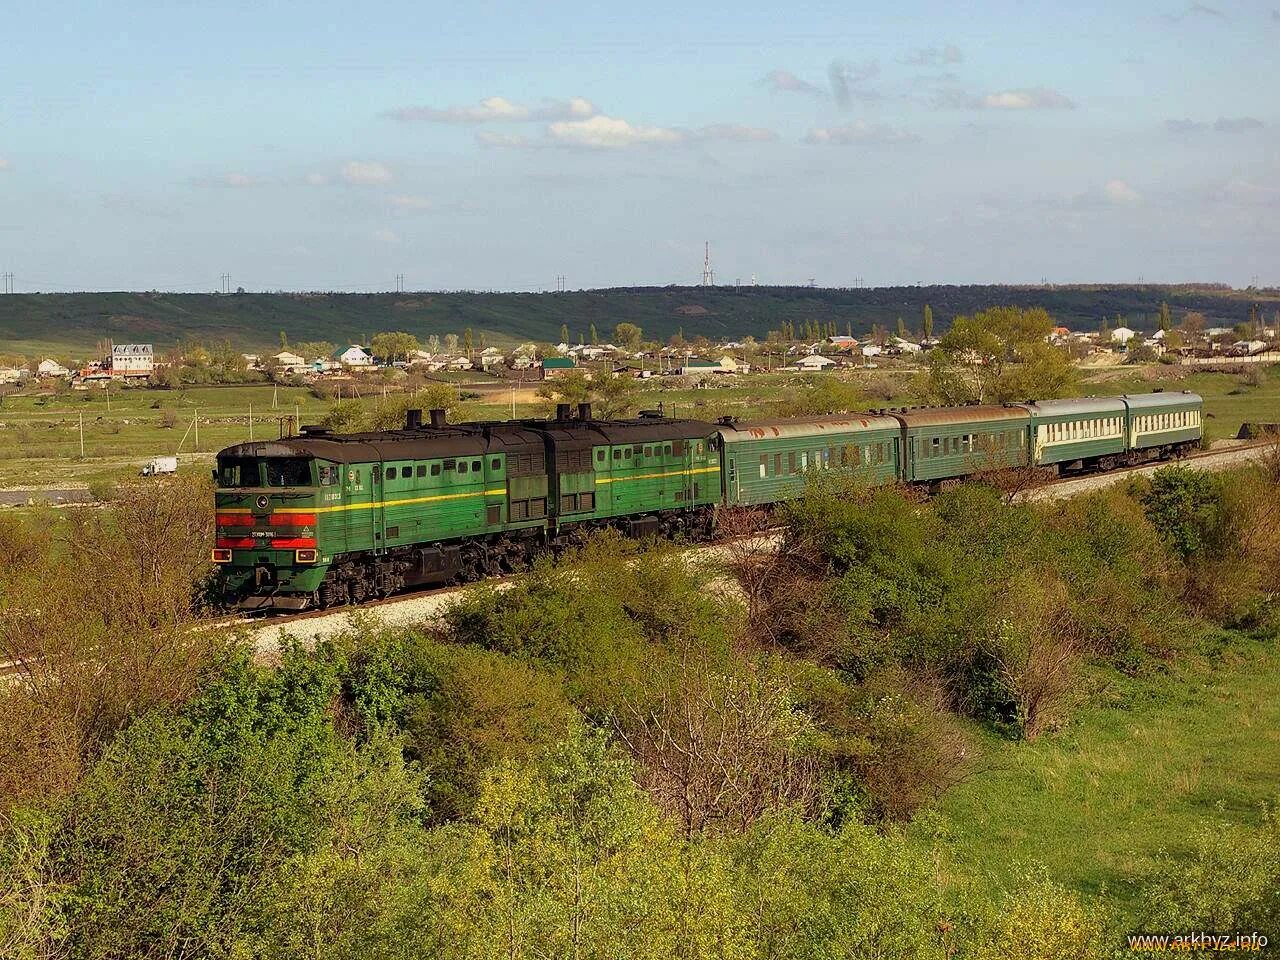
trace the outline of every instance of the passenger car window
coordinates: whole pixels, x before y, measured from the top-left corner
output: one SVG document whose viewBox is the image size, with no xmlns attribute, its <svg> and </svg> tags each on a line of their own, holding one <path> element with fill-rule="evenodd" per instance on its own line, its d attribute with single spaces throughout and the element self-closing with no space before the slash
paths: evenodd
<svg viewBox="0 0 1280 960">
<path fill-rule="evenodd" d="M 441 465 L 438 463 L 434 463 L 430 465 L 430 476 L 439 476 L 441 472 Z"/>
<path fill-rule="evenodd" d="M 397 473 L 397 469 L 394 467 L 388 467 L 386 471 L 386 479 L 391 480 L 396 479 Z"/>
</svg>

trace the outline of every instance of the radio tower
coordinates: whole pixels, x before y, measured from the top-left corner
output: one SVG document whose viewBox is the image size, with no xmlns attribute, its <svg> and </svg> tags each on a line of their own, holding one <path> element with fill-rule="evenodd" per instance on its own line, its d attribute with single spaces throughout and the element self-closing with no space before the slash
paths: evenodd
<svg viewBox="0 0 1280 960">
<path fill-rule="evenodd" d="M 711 265 L 709 250 L 709 241 L 704 243 L 704 266 L 702 276 L 702 286 L 707 287 L 714 285 L 714 274 Z"/>
</svg>

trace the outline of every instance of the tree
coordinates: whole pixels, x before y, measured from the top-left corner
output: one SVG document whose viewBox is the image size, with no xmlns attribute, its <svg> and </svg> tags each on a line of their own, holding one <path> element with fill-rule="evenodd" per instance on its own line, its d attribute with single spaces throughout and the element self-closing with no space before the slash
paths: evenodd
<svg viewBox="0 0 1280 960">
<path fill-rule="evenodd" d="M 995 307 L 974 315 L 956 317 L 937 350 L 931 352 L 927 387 L 933 400 L 945 403 L 981 402 L 1001 403 L 1030 398 L 1049 399 L 1064 396 L 1075 383 L 1076 369 L 1065 351 L 1046 342 L 1054 326 L 1051 316 L 1042 308 Z"/>
<path fill-rule="evenodd" d="M 487 334 L 482 330 L 479 335 L 479 346 L 482 351 L 487 348 Z"/>
<path fill-rule="evenodd" d="M 896 331 L 899 338 L 905 339 L 907 335 L 907 330 L 903 318 L 899 315 L 896 322 Z"/>
<path fill-rule="evenodd" d="M 414 335 L 402 331 L 377 333 L 372 339 L 371 347 L 374 355 L 388 362 L 398 359 L 407 359 L 410 353 L 418 349 L 418 341 Z"/>
<path fill-rule="evenodd" d="M 285 331 L 281 330 L 279 333 L 279 342 L 281 351 L 288 349 L 288 339 Z"/>
<path fill-rule="evenodd" d="M 931 305 L 925 304 L 923 308 L 922 326 L 924 339 L 931 339 L 933 334 L 934 317 Z"/>
<path fill-rule="evenodd" d="M 440 351 L 441 343 L 440 337 L 435 334 L 431 334 L 428 338 L 427 343 L 429 352 L 435 354 Z"/>
<path fill-rule="evenodd" d="M 592 400 L 595 406 L 594 412 L 597 417 L 608 419 L 618 419 L 626 417 L 630 413 L 639 389 L 636 380 L 628 375 L 622 374 L 614 376 L 605 375 L 593 381 L 591 385 Z"/>
<path fill-rule="evenodd" d="M 335 344 L 325 341 L 315 341 L 313 342 L 300 342 L 295 345 L 293 351 L 307 360 L 331 358 L 336 350 Z"/>
<path fill-rule="evenodd" d="M 560 329 L 560 342 L 568 344 L 570 341 L 569 329 L 567 324 L 562 323 Z"/>
<path fill-rule="evenodd" d="M 474 344 L 473 334 L 471 328 L 467 327 L 464 331 L 463 340 L 464 351 L 469 355 L 472 353 Z"/>
<path fill-rule="evenodd" d="M 1188 341 L 1201 339 L 1206 326 L 1206 319 L 1204 313 L 1193 311 L 1185 314 L 1181 324 L 1181 330 Z"/>
<path fill-rule="evenodd" d="M 1166 332 L 1170 331 L 1172 327 L 1171 312 L 1167 302 L 1161 302 L 1159 312 L 1159 329 Z"/>
<path fill-rule="evenodd" d="M 589 334 L 591 345 L 598 345 L 599 341 L 597 329 L 594 323 L 591 323 L 589 327 Z"/>
<path fill-rule="evenodd" d="M 616 342 L 621 346 L 630 351 L 638 349 L 643 337 L 642 329 L 634 324 L 624 322 L 618 324 L 615 328 L 614 335 Z"/>
<path fill-rule="evenodd" d="M 457 352 L 459 339 L 457 334 L 452 333 L 445 335 L 444 342 L 444 348 L 446 353 L 452 354 Z"/>
<path fill-rule="evenodd" d="M 557 404 L 575 404 L 589 402 L 591 395 L 591 383 L 586 373 L 580 370 L 575 370 L 561 376 L 545 381 L 538 386 L 535 393 L 542 401 L 543 413 L 550 414 Z"/>
</svg>

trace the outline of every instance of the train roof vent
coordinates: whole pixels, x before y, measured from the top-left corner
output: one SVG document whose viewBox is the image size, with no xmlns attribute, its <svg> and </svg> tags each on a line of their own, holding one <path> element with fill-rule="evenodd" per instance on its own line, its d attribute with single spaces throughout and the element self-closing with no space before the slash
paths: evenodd
<svg viewBox="0 0 1280 960">
<path fill-rule="evenodd" d="M 318 425 L 303 425 L 301 428 L 301 434 L 305 436 L 317 437 L 330 435 L 331 431 L 329 428 Z"/>
<path fill-rule="evenodd" d="M 639 417 L 647 419 L 661 419 L 665 417 L 663 410 L 658 409 L 639 410 Z"/>
</svg>

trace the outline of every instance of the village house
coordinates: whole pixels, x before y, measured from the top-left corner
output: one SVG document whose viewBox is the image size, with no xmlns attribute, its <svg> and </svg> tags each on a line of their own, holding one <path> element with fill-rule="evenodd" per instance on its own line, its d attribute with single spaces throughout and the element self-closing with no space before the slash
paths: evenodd
<svg viewBox="0 0 1280 960">
<path fill-rule="evenodd" d="M 541 375 L 544 380 L 552 379 L 569 374 L 576 369 L 576 364 L 572 358 L 562 356 L 558 357 L 547 357 L 541 361 Z"/>
<path fill-rule="evenodd" d="M 343 365 L 349 367 L 368 367 L 373 365 L 375 359 L 364 347 L 357 345 L 350 345 L 334 353 L 333 358 Z"/>
<path fill-rule="evenodd" d="M 70 374 L 70 370 L 54 359 L 46 358 L 38 364 L 36 372 L 38 376 L 45 377 L 64 377 Z"/>
<path fill-rule="evenodd" d="M 272 356 L 272 359 L 278 368 L 290 373 L 298 372 L 307 366 L 307 362 L 305 358 L 288 350 L 283 350 Z"/>
<path fill-rule="evenodd" d="M 1130 340 L 1134 338 L 1137 334 L 1133 329 L 1123 326 L 1119 326 L 1110 331 L 1110 341 L 1114 344 L 1126 344 Z"/>
<path fill-rule="evenodd" d="M 110 373 L 113 378 L 149 378 L 154 370 L 154 349 L 152 344 L 113 344 L 111 349 L 110 364 Z"/>
<path fill-rule="evenodd" d="M 827 357 L 817 354 L 810 354 L 795 361 L 792 365 L 793 369 L 803 372 L 819 372 L 835 366 L 835 361 Z"/>
</svg>

